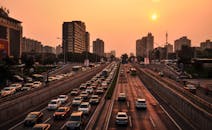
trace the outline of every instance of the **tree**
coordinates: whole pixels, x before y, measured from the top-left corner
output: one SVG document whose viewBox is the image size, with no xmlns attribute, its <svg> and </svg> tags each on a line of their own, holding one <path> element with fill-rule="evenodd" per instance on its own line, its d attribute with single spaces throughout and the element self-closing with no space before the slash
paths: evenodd
<svg viewBox="0 0 212 130">
<path fill-rule="evenodd" d="M 122 54 L 121 58 L 122 60 L 122 64 L 126 64 L 128 61 L 128 56 L 125 52 L 125 54 Z"/>
</svg>

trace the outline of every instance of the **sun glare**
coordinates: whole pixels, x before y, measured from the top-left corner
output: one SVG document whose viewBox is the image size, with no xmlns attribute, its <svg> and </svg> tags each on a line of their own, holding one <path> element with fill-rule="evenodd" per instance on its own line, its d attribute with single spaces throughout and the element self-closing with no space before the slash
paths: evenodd
<svg viewBox="0 0 212 130">
<path fill-rule="evenodd" d="M 151 15 L 151 19 L 154 21 L 157 20 L 158 17 L 156 13 L 155 13 Z"/>
</svg>

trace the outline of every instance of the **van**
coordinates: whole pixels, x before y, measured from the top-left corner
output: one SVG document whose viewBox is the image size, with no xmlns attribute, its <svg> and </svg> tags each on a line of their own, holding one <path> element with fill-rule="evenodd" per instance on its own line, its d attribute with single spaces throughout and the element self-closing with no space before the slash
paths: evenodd
<svg viewBox="0 0 212 130">
<path fill-rule="evenodd" d="M 67 121 L 65 125 L 67 129 L 67 130 L 71 130 L 80 129 L 82 128 L 83 121 L 82 116 L 83 118 L 83 112 L 81 111 L 76 111 L 72 113 L 69 121 Z"/>
</svg>

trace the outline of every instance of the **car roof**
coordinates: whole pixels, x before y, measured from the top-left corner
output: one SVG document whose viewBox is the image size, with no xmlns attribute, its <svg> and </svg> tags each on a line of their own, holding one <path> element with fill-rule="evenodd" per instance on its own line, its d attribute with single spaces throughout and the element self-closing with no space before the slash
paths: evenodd
<svg viewBox="0 0 212 130">
<path fill-rule="evenodd" d="M 71 116 L 80 116 L 84 113 L 81 111 L 76 111 L 72 112 Z"/>
<path fill-rule="evenodd" d="M 138 97 L 137 101 L 146 101 L 146 99 L 145 99 L 141 98 L 143 99 L 139 98 Z"/>
<path fill-rule="evenodd" d="M 41 113 L 42 112 L 31 112 L 28 114 L 33 114 L 37 115 Z"/>
<path fill-rule="evenodd" d="M 126 115 L 128 113 L 124 112 L 119 112 L 116 114 L 121 115 Z"/>
<path fill-rule="evenodd" d="M 82 102 L 81 105 L 85 105 L 83 104 L 87 105 L 90 103 L 88 102 Z"/>
<path fill-rule="evenodd" d="M 70 107 L 67 107 L 63 106 L 65 107 L 60 107 L 57 109 L 66 109 Z"/>
<path fill-rule="evenodd" d="M 44 124 L 35 124 L 34 128 L 35 127 L 40 127 L 38 128 L 42 127 L 41 128 L 46 126 L 51 124 L 46 124 L 42 123 Z"/>
</svg>

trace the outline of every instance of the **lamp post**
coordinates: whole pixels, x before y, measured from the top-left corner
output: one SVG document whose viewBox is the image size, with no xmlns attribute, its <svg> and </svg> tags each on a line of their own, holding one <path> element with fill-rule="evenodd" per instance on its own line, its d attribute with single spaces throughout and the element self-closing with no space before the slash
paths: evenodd
<svg viewBox="0 0 212 130">
<path fill-rule="evenodd" d="M 66 64 L 66 52 L 65 48 L 66 50 L 65 46 L 65 42 L 66 40 L 59 37 L 56 38 L 62 40 L 63 55 L 64 57 L 63 56 L 64 60 L 63 58 L 64 62 L 63 60 L 64 64 Z"/>
</svg>

